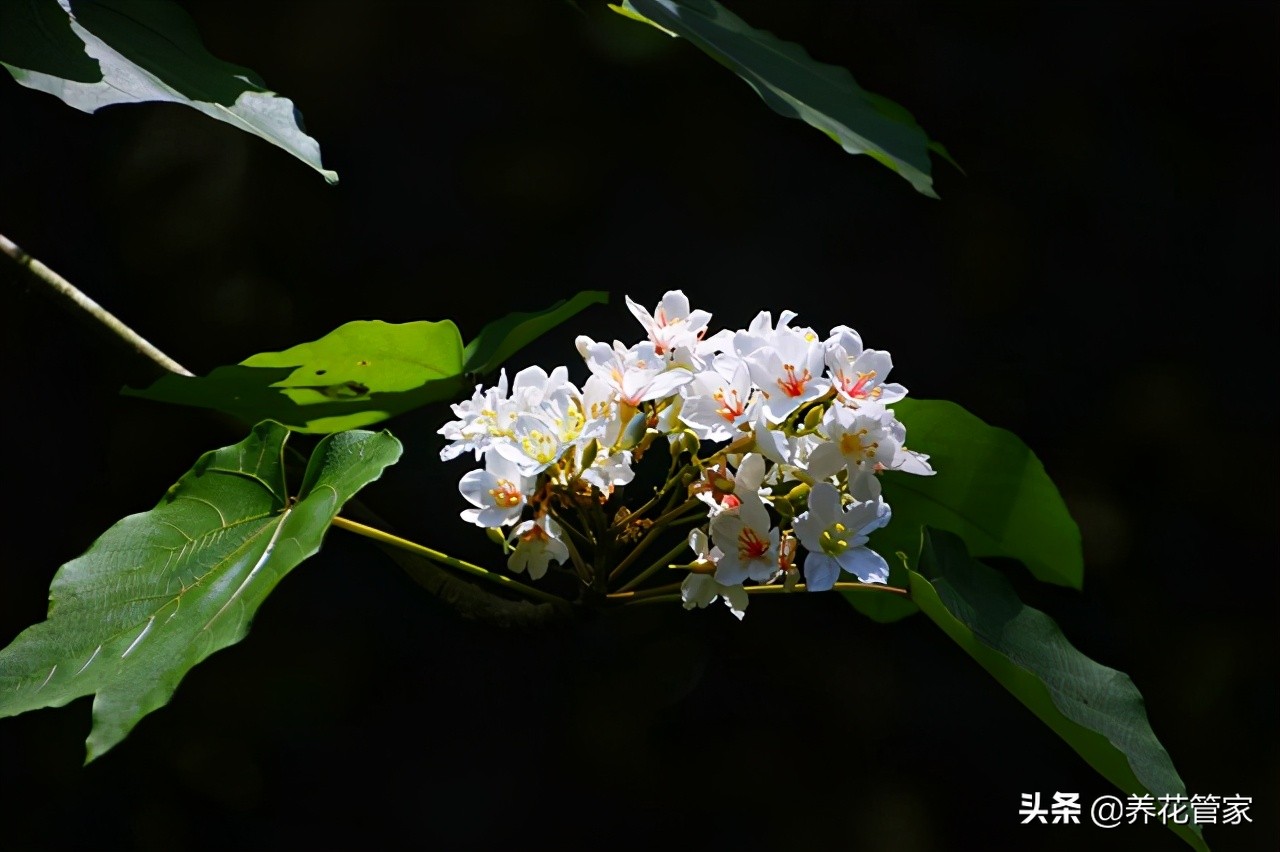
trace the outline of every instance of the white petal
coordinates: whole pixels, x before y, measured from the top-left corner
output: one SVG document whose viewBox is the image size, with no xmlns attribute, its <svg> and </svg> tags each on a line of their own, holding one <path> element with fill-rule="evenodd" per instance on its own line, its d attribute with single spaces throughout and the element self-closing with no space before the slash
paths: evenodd
<svg viewBox="0 0 1280 852">
<path fill-rule="evenodd" d="M 807 556 L 803 566 L 806 588 L 811 592 L 827 591 L 832 589 L 839 576 L 840 570 L 840 564 L 833 558 L 821 553 L 810 552 Z"/>
<path fill-rule="evenodd" d="M 840 566 L 864 583 L 888 583 L 889 567 L 885 559 L 879 554 L 865 547 L 858 547 L 847 550 L 840 558 Z"/>
</svg>

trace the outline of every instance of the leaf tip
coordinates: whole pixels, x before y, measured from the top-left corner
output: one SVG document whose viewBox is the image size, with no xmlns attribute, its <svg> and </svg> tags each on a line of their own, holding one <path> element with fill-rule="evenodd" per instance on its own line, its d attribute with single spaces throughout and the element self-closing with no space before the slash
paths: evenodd
<svg viewBox="0 0 1280 852">
<path fill-rule="evenodd" d="M 609 9 L 622 16 L 649 25 L 673 38 L 678 38 L 677 33 L 658 24 L 649 18 L 641 14 L 629 6 L 625 1 L 621 4 L 607 4 Z"/>
</svg>

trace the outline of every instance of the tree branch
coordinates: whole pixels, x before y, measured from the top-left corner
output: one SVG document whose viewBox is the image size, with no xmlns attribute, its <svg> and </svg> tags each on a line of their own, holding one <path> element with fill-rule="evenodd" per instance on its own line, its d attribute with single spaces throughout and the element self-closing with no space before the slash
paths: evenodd
<svg viewBox="0 0 1280 852">
<path fill-rule="evenodd" d="M 92 317 L 104 328 L 128 346 L 166 371 L 188 376 L 194 375 L 142 337 L 60 275 L 24 251 L 4 235 L 0 234 L 0 252 L 11 258 L 47 287 L 50 292 Z"/>
</svg>

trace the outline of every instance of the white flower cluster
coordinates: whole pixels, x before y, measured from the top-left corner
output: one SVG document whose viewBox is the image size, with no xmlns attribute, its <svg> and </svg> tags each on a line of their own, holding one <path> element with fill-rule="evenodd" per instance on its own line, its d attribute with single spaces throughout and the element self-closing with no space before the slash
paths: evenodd
<svg viewBox="0 0 1280 852">
<path fill-rule="evenodd" d="M 569 381 L 567 368 L 524 370 L 452 407 L 457 418 L 439 430 L 451 443 L 440 454 L 447 460 L 470 450 L 485 466 L 462 477 L 459 490 L 471 505 L 462 518 L 485 528 L 511 528 L 509 568 L 541 578 L 551 562 L 564 563 L 570 554 L 563 527 L 551 517 L 555 508 L 587 494 L 601 504 L 633 478 L 633 462 L 658 436 L 668 436 L 673 455 L 692 448 L 698 475 L 686 486 L 707 521 L 688 536 L 696 557 L 680 590 L 686 608 L 702 607 L 721 597 L 740 619 L 748 601 L 744 583 L 797 583 L 800 548 L 804 549 L 803 576 L 808 591 L 831 590 L 843 570 L 865 583 L 884 583 L 889 575 L 886 560 L 866 546 L 870 534 L 890 521 L 890 507 L 882 500 L 879 476 L 888 470 L 930 476 L 928 457 L 905 447 L 905 428 L 886 406 L 905 397 L 906 388 L 885 381 L 893 365 L 889 353 L 865 348 L 854 329 L 838 325 L 824 338 L 807 327 L 791 327 L 795 313 L 783 310 L 775 326 L 770 312 L 761 312 L 746 329 L 708 334 L 709 312 L 691 309 L 682 291 L 670 291 L 652 313 L 627 298 L 628 307 L 647 332 L 647 339 L 630 346 L 578 337 L 576 344 L 591 374 L 581 389 Z M 732 442 L 702 459 L 696 450 L 716 442 Z"/>
</svg>

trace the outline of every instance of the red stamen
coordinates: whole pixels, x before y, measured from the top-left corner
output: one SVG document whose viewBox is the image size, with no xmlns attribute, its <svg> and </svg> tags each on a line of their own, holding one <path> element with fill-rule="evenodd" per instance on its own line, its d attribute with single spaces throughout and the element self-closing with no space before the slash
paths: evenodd
<svg viewBox="0 0 1280 852">
<path fill-rule="evenodd" d="M 851 381 L 841 372 L 840 377 L 841 386 L 846 395 L 854 399 L 864 399 L 870 396 L 880 396 L 880 389 L 876 388 L 869 393 L 865 390 L 866 386 L 876 375 L 875 370 L 867 373 L 858 373 L 857 381 Z"/>
<path fill-rule="evenodd" d="M 787 378 L 777 380 L 777 384 L 783 392 L 792 397 L 797 397 L 803 394 L 807 382 L 811 380 L 811 372 L 806 368 L 798 378 L 795 372 L 795 365 L 785 364 L 783 366 Z"/>
<path fill-rule="evenodd" d="M 732 422 L 737 418 L 743 415 L 745 411 L 745 406 L 736 390 L 731 390 L 732 402 L 727 401 L 723 389 L 714 392 L 712 397 L 723 405 L 715 410 L 727 422 Z"/>
</svg>

